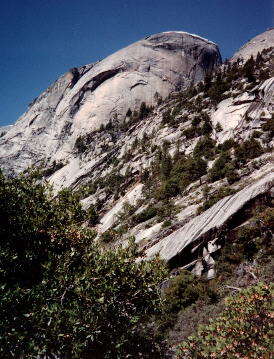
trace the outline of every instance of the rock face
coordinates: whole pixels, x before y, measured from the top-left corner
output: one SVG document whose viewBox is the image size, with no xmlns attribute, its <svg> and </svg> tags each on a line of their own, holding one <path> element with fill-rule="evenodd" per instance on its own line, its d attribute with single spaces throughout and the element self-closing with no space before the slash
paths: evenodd
<svg viewBox="0 0 274 359">
<path fill-rule="evenodd" d="M 28 110 L 4 136 L 0 138 L 0 165 L 6 173 L 17 173 L 32 165 L 37 165 L 43 163 L 47 165 L 53 161 L 71 162 L 75 143 L 80 136 L 89 134 L 111 121 L 123 121 L 129 107 L 133 111 L 138 109 L 143 101 L 148 105 L 154 104 L 157 99 L 155 93 L 164 98 L 173 91 L 180 90 L 200 81 L 204 78 L 205 73 L 213 69 L 221 63 L 221 59 L 217 45 L 207 40 L 191 34 L 180 32 L 169 32 L 154 35 L 135 43 L 96 63 L 78 68 L 74 68 L 62 76 L 30 105 Z M 81 167 L 81 163 L 77 164 L 76 172 Z"/>
<path fill-rule="evenodd" d="M 265 173 L 262 178 L 251 185 L 248 186 L 234 195 L 227 196 L 218 202 L 205 212 L 189 221 L 186 225 L 174 232 L 170 235 L 147 250 L 147 256 L 149 257 L 159 253 L 161 257 L 167 261 L 171 260 L 181 253 L 190 243 L 195 242 L 210 232 L 215 232 L 223 226 L 245 206 L 260 195 L 271 191 L 274 186 L 274 166 L 272 165 L 270 172 Z"/>
<path fill-rule="evenodd" d="M 32 103 L 26 113 L 12 126 L 0 129 L 0 165 L 6 173 L 17 173 L 32 165 L 39 165 L 43 167 L 45 177 L 57 191 L 64 187 L 70 187 L 78 191 L 85 211 L 93 204 L 99 213 L 100 223 L 95 227 L 99 234 L 109 230 L 122 234 L 119 238 L 121 242 L 126 241 L 129 235 L 135 236 L 137 244 L 148 258 L 158 253 L 169 263 L 175 263 L 180 256 L 184 268 L 191 269 L 197 274 L 207 273 L 207 279 L 213 278 L 215 274 L 215 252 L 221 249 L 218 234 L 246 206 L 261 196 L 273 195 L 274 171 L 273 159 L 274 79 L 270 70 L 273 63 L 274 49 L 264 51 L 261 60 L 256 61 L 253 81 L 246 76 L 243 63 L 225 64 L 218 69 L 219 73 L 213 77 L 208 89 L 203 84 L 184 92 L 177 92 L 203 79 L 206 72 L 218 66 L 222 62 L 216 44 L 197 36 L 181 32 L 169 32 L 151 36 L 119 51 L 98 63 L 72 69 L 61 77 Z M 185 169 L 187 159 L 194 159 L 195 147 L 196 153 L 209 166 L 198 181 L 196 176 L 185 189 L 174 192 L 174 187 L 192 168 Z M 244 59 L 272 46 L 272 36 L 274 30 L 269 30 L 245 45 L 231 60 Z M 221 151 L 227 151 L 227 168 L 237 173 L 229 182 L 228 177 L 210 178 L 210 169 L 221 156 Z M 235 153 L 245 141 L 258 153 L 253 153 L 238 165 Z M 222 199 L 202 214 L 197 215 L 197 211 L 211 195 Z M 152 111 L 141 117 L 139 109 L 142 102 L 155 106 Z M 217 191 L 229 188 L 235 194 L 223 198 Z M 171 193 L 169 198 L 160 197 L 168 184 Z M 204 147 L 199 149 L 196 145 L 202 143 Z M 128 115 L 128 107 L 132 110 L 132 115 Z M 160 173 L 165 166 L 167 173 Z M 176 170 L 173 178 L 171 167 Z M 174 167 L 177 157 L 178 168 Z"/>
<path fill-rule="evenodd" d="M 267 49 L 274 46 L 274 28 L 270 28 L 272 29 L 269 29 L 263 33 L 258 35 L 252 39 L 250 40 L 244 45 L 235 53 L 231 59 L 232 62 L 241 59 L 245 62 L 247 60 L 253 55 L 255 59 L 258 53 L 258 52 L 262 52 L 265 49 Z"/>
<path fill-rule="evenodd" d="M 223 129 L 220 133 L 216 133 L 216 137 L 220 143 L 236 135 L 236 137 L 240 136 L 244 138 L 249 138 L 251 130 L 261 129 L 262 124 L 266 119 L 270 119 L 274 109 L 274 77 L 271 77 L 252 89 L 251 91 L 245 92 L 239 96 L 226 99 L 219 103 L 217 109 L 212 116 L 212 123 L 216 126 L 218 122 Z M 250 122 L 245 122 L 245 116 L 249 116 Z"/>
</svg>

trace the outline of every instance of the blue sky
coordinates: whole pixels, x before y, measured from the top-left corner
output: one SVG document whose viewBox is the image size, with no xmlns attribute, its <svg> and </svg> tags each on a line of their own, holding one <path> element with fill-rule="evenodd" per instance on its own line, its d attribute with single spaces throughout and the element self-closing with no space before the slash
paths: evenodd
<svg viewBox="0 0 274 359">
<path fill-rule="evenodd" d="M 63 73 L 73 67 L 90 63 L 103 58 L 119 49 L 147 36 L 159 32 L 173 30 L 180 30 L 198 34 L 215 42 L 219 45 L 223 58 L 228 58 L 241 46 L 251 38 L 273 26 L 273 0 L 129 0 L 1 0 L 0 5 L 0 37 L 1 41 L 0 64 L 0 126 L 14 123 L 19 116 L 27 109 L 27 105 Z"/>
</svg>

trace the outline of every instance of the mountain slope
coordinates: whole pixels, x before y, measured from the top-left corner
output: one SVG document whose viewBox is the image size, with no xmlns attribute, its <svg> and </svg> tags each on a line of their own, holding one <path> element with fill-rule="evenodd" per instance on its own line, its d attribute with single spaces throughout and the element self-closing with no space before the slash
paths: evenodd
<svg viewBox="0 0 274 359">
<path fill-rule="evenodd" d="M 95 228 L 98 234 L 94 242 L 100 248 L 111 248 L 119 244 L 126 245 L 129 237 L 134 235 L 140 257 L 149 258 L 160 255 L 170 266 L 170 276 L 162 283 L 161 290 L 172 289 L 166 300 L 166 311 L 160 318 L 160 331 L 153 322 L 151 327 L 160 332 L 169 348 L 166 358 L 174 358 L 177 345 L 197 328 L 198 323 L 205 322 L 222 310 L 222 299 L 232 291 L 238 291 L 259 281 L 273 281 L 274 225 L 274 112 L 273 31 L 269 30 L 247 43 L 230 60 L 222 64 L 217 46 L 209 41 L 184 32 L 172 32 L 153 35 L 124 49 L 97 63 L 74 69 L 61 77 L 35 101 L 14 126 L 3 128 L 0 140 L 0 164 L 6 173 L 18 173 L 30 166 L 39 180 L 48 180 L 57 192 L 64 187 L 71 187 L 87 214 L 81 226 Z"/>
<path fill-rule="evenodd" d="M 90 223 L 95 226 L 103 241 L 112 238 L 122 242 L 130 235 L 134 235 L 141 249 L 148 257 L 160 253 L 173 267 L 177 265 L 186 266 L 198 273 L 206 272 L 209 277 L 214 276 L 214 265 L 207 267 L 201 264 L 208 252 L 208 241 L 215 240 L 217 248 L 221 247 L 224 228 L 235 226 L 234 219 L 244 208 L 253 206 L 258 197 L 269 197 L 273 183 L 273 102 L 274 80 L 272 74 L 273 47 L 267 48 L 254 59 L 250 59 L 242 63 L 232 60 L 221 66 L 218 48 L 212 42 L 193 35 L 181 32 L 170 32 L 151 36 L 124 49 L 95 64 L 72 70 L 64 75 L 34 102 L 27 113 L 0 139 L 1 156 L 0 163 L 5 171 L 18 173 L 29 165 L 40 165 L 41 175 L 52 183 L 56 191 L 64 187 L 72 187 L 82 201 L 84 209 L 93 208 L 99 215 L 100 223 Z M 252 49 L 252 40 L 247 47 Z M 200 252 L 205 247 L 206 255 Z M 237 224 L 245 220 L 245 215 Z"/>
<path fill-rule="evenodd" d="M 271 28 L 266 31 L 265 32 L 258 35 L 250 40 L 245 44 L 235 53 L 231 59 L 231 61 L 235 62 L 239 59 L 246 61 L 252 56 L 256 58 L 258 52 L 262 52 L 265 49 L 267 49 L 274 46 L 274 28 Z"/>
<path fill-rule="evenodd" d="M 143 101 L 149 106 L 155 103 L 158 97 L 166 97 L 171 91 L 183 89 L 202 80 L 206 72 L 211 70 L 220 64 L 221 60 L 218 47 L 212 42 L 190 34 L 178 32 L 168 32 L 154 35 L 135 43 L 96 63 L 78 68 L 74 68 L 62 76 L 30 105 L 29 109 L 0 140 L 1 152 L 0 164 L 6 172 L 11 171 L 17 173 L 32 165 L 50 164 L 54 161 L 68 161 L 70 166 L 69 171 L 81 172 L 82 163 L 73 153 L 76 140 L 83 135 L 91 135 L 111 121 L 119 123 L 123 121 L 129 108 L 133 111 L 139 109 Z M 71 185 L 72 181 L 63 180 L 63 186 Z M 87 162 L 97 161 L 94 155 Z"/>
</svg>

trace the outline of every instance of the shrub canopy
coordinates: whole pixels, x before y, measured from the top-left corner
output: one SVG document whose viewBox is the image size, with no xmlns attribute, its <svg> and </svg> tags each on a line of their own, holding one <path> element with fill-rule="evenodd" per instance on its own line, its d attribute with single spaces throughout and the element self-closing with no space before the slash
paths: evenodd
<svg viewBox="0 0 274 359">
<path fill-rule="evenodd" d="M 143 358 L 156 356 L 157 350 L 155 343 L 145 333 L 141 324 L 145 323 L 146 318 L 160 309 L 161 302 L 157 286 L 166 274 L 166 269 L 160 260 L 136 262 L 137 254 L 135 245 L 131 242 L 128 248 L 119 248 L 115 251 L 103 250 L 94 243 L 94 232 L 81 229 L 78 224 L 83 220 L 84 214 L 78 201 L 69 190 L 64 190 L 55 198 L 46 185 L 37 184 L 30 178 L 7 179 L 0 173 L 0 213 L 1 217 L 0 234 L 0 311 L 1 315 L 0 328 L 0 355 L 2 359 L 19 358 L 99 358 Z"/>
<path fill-rule="evenodd" d="M 243 290 L 236 296 L 227 298 L 225 311 L 214 321 L 212 319 L 208 325 L 201 325 L 196 335 L 190 337 L 179 346 L 177 359 L 197 358 L 201 359 L 218 358 L 224 358 L 228 359 L 237 358 L 247 358 L 252 359 L 273 357 L 274 340 L 273 333 L 274 326 L 273 315 L 273 310 L 274 284 L 269 285 L 260 283 L 255 286 Z"/>
</svg>

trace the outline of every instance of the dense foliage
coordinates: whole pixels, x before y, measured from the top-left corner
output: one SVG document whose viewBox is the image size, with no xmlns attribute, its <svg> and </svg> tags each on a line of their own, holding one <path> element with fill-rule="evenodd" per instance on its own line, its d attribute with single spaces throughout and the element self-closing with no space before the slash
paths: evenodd
<svg viewBox="0 0 274 359">
<path fill-rule="evenodd" d="M 128 248 L 104 251 L 94 244 L 94 232 L 81 229 L 77 225 L 85 217 L 78 200 L 67 190 L 62 191 L 56 198 L 45 185 L 35 183 L 31 178 L 9 179 L 0 174 L 0 213 L 1 217 L 0 234 L 1 239 L 0 248 L 0 358 L 36 358 L 40 356 L 46 358 L 138 358 L 153 357 L 157 355 L 157 348 L 151 337 L 147 337 L 144 325 L 148 316 L 158 311 L 161 303 L 157 288 L 165 273 L 165 268 L 159 259 L 149 262 L 136 262 L 136 247 L 132 242 Z"/>
<path fill-rule="evenodd" d="M 204 302 L 211 303 L 215 303 L 217 300 L 217 295 L 216 291 L 209 286 L 209 285 L 187 270 L 183 270 L 181 273 L 170 279 L 168 288 L 163 290 L 165 300 L 162 312 L 158 319 L 159 328 L 163 333 L 169 329 L 175 324 L 178 317 L 179 313 L 183 311 L 187 308 L 191 306 L 199 300 Z"/>
<path fill-rule="evenodd" d="M 273 357 L 274 340 L 273 335 L 274 324 L 273 317 L 273 309 L 274 286 L 260 283 L 258 285 L 241 291 L 237 296 L 227 298 L 226 302 L 226 306 L 222 314 L 214 321 L 210 321 L 209 325 L 200 326 L 196 335 L 190 337 L 180 345 L 178 353 L 178 359 L 189 358 L 194 359 L 225 358 L 229 359 L 236 358 L 269 358 Z"/>
</svg>

